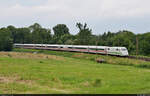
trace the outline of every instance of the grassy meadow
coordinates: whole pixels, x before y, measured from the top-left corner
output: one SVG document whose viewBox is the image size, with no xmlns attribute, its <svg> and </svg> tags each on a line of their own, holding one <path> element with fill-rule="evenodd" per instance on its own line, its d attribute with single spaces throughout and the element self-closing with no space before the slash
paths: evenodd
<svg viewBox="0 0 150 96">
<path fill-rule="evenodd" d="M 14 49 L 14 52 L 23 52 L 38 53 L 47 54 L 49 55 L 60 56 L 72 58 L 77 59 L 81 59 L 93 61 L 95 62 L 96 60 L 103 59 L 105 60 L 107 64 L 120 65 L 131 66 L 143 68 L 148 68 L 149 70 L 150 66 L 150 62 L 139 60 L 124 58 L 112 56 L 105 55 L 91 54 L 83 53 L 71 52 L 55 51 L 44 50 L 28 49 Z"/>
<path fill-rule="evenodd" d="M 142 61 L 138 60 L 126 59 L 108 56 L 88 54 L 81 53 L 63 52 L 49 51 L 39 50 L 19 49 L 15 49 L 14 52 L 0 52 L 0 94 L 12 94 L 10 93 L 19 94 L 35 94 L 33 93 L 41 94 L 49 94 L 53 93 L 60 94 L 60 93 L 67 94 L 98 94 L 96 93 L 103 94 L 123 94 L 130 93 L 128 94 L 143 93 L 150 93 L 150 75 L 149 62 Z M 95 60 L 100 58 L 105 59 L 107 63 L 99 64 Z"/>
</svg>

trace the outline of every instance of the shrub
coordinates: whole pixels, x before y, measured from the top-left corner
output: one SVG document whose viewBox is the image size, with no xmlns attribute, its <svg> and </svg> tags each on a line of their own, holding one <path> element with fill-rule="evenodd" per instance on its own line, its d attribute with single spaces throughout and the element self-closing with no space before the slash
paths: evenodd
<svg viewBox="0 0 150 96">
<path fill-rule="evenodd" d="M 95 87 L 97 87 L 101 86 L 101 79 L 96 79 L 93 83 L 94 88 Z"/>
<path fill-rule="evenodd" d="M 150 64 L 138 64 L 137 67 L 144 68 L 150 68 Z"/>
</svg>

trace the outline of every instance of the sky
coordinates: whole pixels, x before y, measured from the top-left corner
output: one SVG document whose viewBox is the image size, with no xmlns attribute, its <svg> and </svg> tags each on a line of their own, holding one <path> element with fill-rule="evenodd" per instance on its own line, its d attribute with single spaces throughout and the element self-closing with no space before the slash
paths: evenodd
<svg viewBox="0 0 150 96">
<path fill-rule="evenodd" d="M 141 33 L 150 32 L 150 0 L 0 0 L 0 27 L 7 27 L 8 25 L 12 25 L 16 27 L 27 27 L 35 23 L 38 23 L 43 27 L 51 29 L 56 25 L 59 24 L 65 24 L 69 27 L 70 31 L 70 33 L 75 34 L 79 33 L 78 32 L 78 28 L 76 27 L 76 23 L 79 22 L 83 23 L 87 23 L 89 28 L 92 29 L 93 34 L 101 34 L 105 32 L 111 31 L 112 32 L 116 32 L 120 30 L 128 30 L 133 32 L 137 34 L 137 33 Z"/>
</svg>

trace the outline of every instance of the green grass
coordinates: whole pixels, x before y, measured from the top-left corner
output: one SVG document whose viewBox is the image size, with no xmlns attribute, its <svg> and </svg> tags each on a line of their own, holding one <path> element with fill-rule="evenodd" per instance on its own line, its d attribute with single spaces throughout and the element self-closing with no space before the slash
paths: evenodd
<svg viewBox="0 0 150 96">
<path fill-rule="evenodd" d="M 28 49 L 14 49 L 15 52 L 29 52 L 34 53 L 34 52 L 47 54 L 52 55 L 67 57 L 71 58 L 82 59 L 94 61 L 101 59 L 104 59 L 105 60 L 107 64 L 122 65 L 127 66 L 131 66 L 143 68 L 147 68 L 150 69 L 150 62 L 139 60 L 133 59 L 123 58 L 111 56 L 102 55 L 88 54 L 82 53 L 70 52 L 54 51 L 44 50 Z"/>
<path fill-rule="evenodd" d="M 25 93 L 31 94 L 35 93 L 40 94 L 56 93 L 57 94 L 61 93 L 70 94 L 88 94 L 86 93 L 93 94 L 98 94 L 96 93 L 105 94 L 124 94 L 128 93 L 129 94 L 150 93 L 150 70 L 148 69 L 138 67 L 128 66 L 124 66 L 116 64 L 99 64 L 90 58 L 87 58 L 90 54 L 72 53 L 65 54 L 62 52 L 49 51 L 49 53 L 47 54 L 53 54 L 53 55 L 36 54 L 28 53 L 20 52 L 22 53 L 10 52 L 0 52 L 0 94 L 12 94 L 10 93 L 17 94 L 27 94 Z M 80 57 L 76 56 L 80 54 L 84 56 L 89 55 L 86 57 L 78 58 Z M 32 50 L 32 52 L 38 51 L 36 50 Z M 30 50 L 26 50 L 26 52 L 28 51 Z M 112 57 L 107 57 L 110 58 Z"/>
<path fill-rule="evenodd" d="M 132 55 L 130 56 L 134 56 L 146 58 L 150 58 L 150 54 L 149 56 L 139 55 Z"/>
</svg>

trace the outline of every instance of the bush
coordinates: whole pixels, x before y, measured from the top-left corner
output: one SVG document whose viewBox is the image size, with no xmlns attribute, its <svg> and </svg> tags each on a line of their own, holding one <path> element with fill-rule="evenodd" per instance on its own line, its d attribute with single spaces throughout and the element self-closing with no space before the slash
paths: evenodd
<svg viewBox="0 0 150 96">
<path fill-rule="evenodd" d="M 93 84 L 94 87 L 100 87 L 101 85 L 101 79 L 96 79 Z"/>
<path fill-rule="evenodd" d="M 144 68 L 150 68 L 150 64 L 141 64 L 137 65 L 137 67 Z"/>
<path fill-rule="evenodd" d="M 5 28 L 1 28 L 3 29 L 0 29 L 0 51 L 11 51 L 13 48 L 13 38 L 12 40 L 10 31 Z"/>
</svg>

